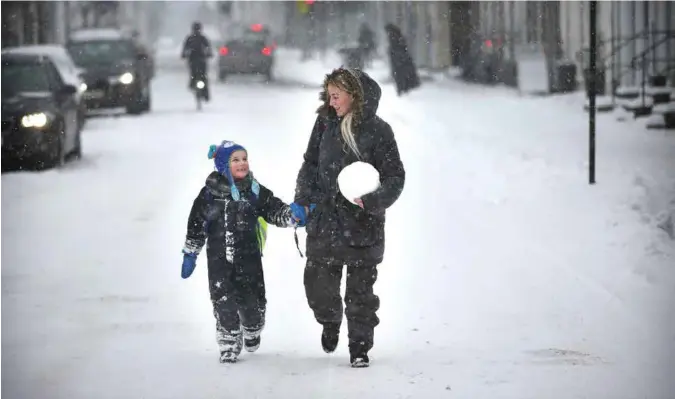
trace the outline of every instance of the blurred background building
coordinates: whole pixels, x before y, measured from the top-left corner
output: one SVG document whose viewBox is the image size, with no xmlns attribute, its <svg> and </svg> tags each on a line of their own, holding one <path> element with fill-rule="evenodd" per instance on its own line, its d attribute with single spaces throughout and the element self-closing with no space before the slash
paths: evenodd
<svg viewBox="0 0 675 399">
<path fill-rule="evenodd" d="M 142 41 L 152 46 L 162 35 L 172 34 L 181 39 L 186 35 L 193 20 L 202 21 L 216 41 L 224 38 L 232 26 L 263 22 L 277 37 L 280 45 L 303 48 L 310 54 L 353 45 L 357 42 L 360 26 L 366 22 L 375 33 L 378 54 L 386 56 L 387 44 L 383 26 L 390 22 L 399 26 L 407 39 L 410 52 L 419 68 L 438 70 L 457 67 L 466 79 L 483 83 L 503 83 L 517 87 L 519 59 L 539 59 L 545 68 L 549 92 L 573 90 L 585 82 L 584 73 L 588 66 L 589 28 L 589 1 L 488 1 L 480 2 L 458 1 L 339 1 L 302 0 L 285 2 L 267 1 L 136 2 L 132 1 L 8 1 L 2 2 L 2 47 L 31 43 L 64 43 L 70 31 L 84 27 L 113 26 L 137 31 Z M 598 1 L 598 30 L 601 91 L 608 92 L 621 85 L 638 84 L 644 71 L 647 75 L 664 75 L 674 82 L 675 35 L 673 2 Z"/>
</svg>

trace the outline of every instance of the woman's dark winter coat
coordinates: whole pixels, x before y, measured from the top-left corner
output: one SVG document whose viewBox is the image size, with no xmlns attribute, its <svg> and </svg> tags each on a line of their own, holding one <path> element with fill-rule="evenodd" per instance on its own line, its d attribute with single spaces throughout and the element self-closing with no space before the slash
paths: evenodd
<svg viewBox="0 0 675 399">
<path fill-rule="evenodd" d="M 306 228 L 307 236 L 307 259 L 376 264 L 382 262 L 385 246 L 385 212 L 399 197 L 404 187 L 405 173 L 393 132 L 389 124 L 376 115 L 381 93 L 379 85 L 365 73 L 357 72 L 364 92 L 363 102 L 355 105 L 360 108 L 359 119 L 353 130 L 362 161 L 372 164 L 379 172 L 381 186 L 374 192 L 363 196 L 364 210 L 347 201 L 338 190 L 337 177 L 344 167 L 359 160 L 341 137 L 340 120 L 326 101 L 320 110 L 312 131 L 304 158 L 304 162 L 297 177 L 295 202 L 304 205 L 317 204 L 316 208 L 309 216 Z"/>
<path fill-rule="evenodd" d="M 406 93 L 420 86 L 420 81 L 415 64 L 409 53 L 406 41 L 399 28 L 392 24 L 388 24 L 385 28 L 389 43 L 389 53 L 391 72 L 396 85 L 398 94 Z"/>
</svg>

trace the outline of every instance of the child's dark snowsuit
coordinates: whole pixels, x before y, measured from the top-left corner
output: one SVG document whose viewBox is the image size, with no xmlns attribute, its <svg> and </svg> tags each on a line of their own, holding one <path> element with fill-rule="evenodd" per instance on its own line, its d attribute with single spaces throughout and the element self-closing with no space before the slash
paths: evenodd
<svg viewBox="0 0 675 399">
<path fill-rule="evenodd" d="M 216 320 L 216 334 L 221 353 L 228 352 L 238 355 L 242 348 L 242 331 L 245 339 L 258 338 L 265 323 L 266 300 L 264 278 L 261 257 L 261 251 L 258 241 L 256 229 L 259 217 L 263 217 L 266 221 L 280 227 L 289 227 L 294 226 L 290 206 L 275 197 L 271 191 L 254 181 L 250 174 L 245 180 L 235 183 L 241 199 L 234 201 L 227 177 L 213 171 L 207 179 L 205 186 L 194 201 L 188 221 L 185 249 L 197 255 L 207 241 L 208 271 L 210 294 Z"/>
</svg>

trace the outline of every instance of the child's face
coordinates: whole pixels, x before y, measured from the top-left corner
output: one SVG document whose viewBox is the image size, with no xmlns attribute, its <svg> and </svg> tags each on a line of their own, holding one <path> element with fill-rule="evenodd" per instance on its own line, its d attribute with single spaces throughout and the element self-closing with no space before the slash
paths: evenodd
<svg viewBox="0 0 675 399">
<path fill-rule="evenodd" d="M 247 155 L 246 151 L 239 150 L 232 153 L 230 160 L 230 170 L 232 175 L 235 180 L 239 180 L 244 179 L 248 175 L 249 171 L 249 167 Z"/>
</svg>

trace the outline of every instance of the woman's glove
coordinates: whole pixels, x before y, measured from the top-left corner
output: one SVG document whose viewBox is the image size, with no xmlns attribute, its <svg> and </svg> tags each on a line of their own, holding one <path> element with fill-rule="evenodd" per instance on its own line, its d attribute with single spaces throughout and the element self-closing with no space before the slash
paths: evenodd
<svg viewBox="0 0 675 399">
<path fill-rule="evenodd" d="M 183 260 L 181 274 L 181 278 L 185 279 L 191 276 L 196 266 L 197 254 L 191 253 L 183 252 Z"/>
<path fill-rule="evenodd" d="M 307 217 L 315 208 L 317 204 L 310 204 L 309 208 L 296 203 L 291 203 L 290 206 L 293 218 L 296 222 L 296 226 L 300 227 L 304 227 L 307 221 Z"/>
</svg>

